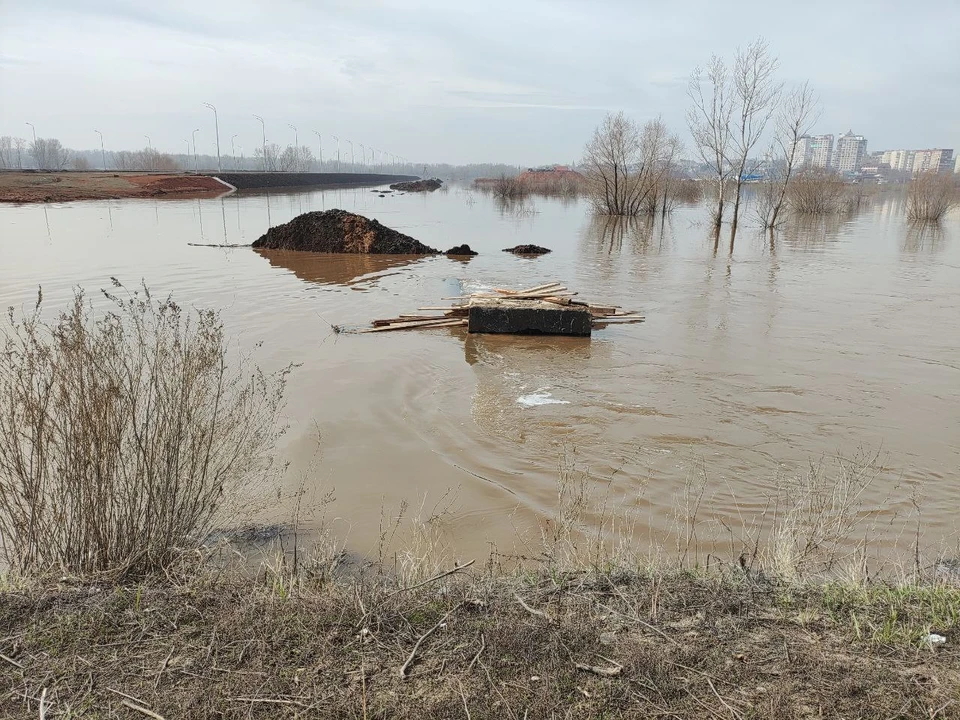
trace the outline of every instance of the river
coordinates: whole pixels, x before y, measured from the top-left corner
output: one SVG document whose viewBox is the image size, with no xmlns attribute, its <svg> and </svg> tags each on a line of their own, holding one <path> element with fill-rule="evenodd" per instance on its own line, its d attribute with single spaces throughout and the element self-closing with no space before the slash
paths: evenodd
<svg viewBox="0 0 960 720">
<path fill-rule="evenodd" d="M 130 286 L 144 280 L 155 293 L 172 293 L 179 303 L 221 308 L 228 331 L 268 370 L 295 363 L 286 412 L 290 427 L 280 450 L 291 466 L 283 481 L 287 497 L 298 487 L 332 489 L 337 500 L 328 508 L 348 546 L 367 553 L 377 544 L 383 523 L 406 501 L 411 514 L 442 509 L 448 540 L 463 558 L 490 551 L 521 552 L 556 507 L 558 469 L 589 474 L 589 487 L 617 506 L 641 509 L 648 536 L 668 533 L 676 522 L 675 506 L 691 476 L 708 478 L 702 516 L 720 527 L 742 524 L 766 506 L 773 485 L 815 463 L 864 457 L 877 477 L 860 500 L 874 518 L 869 538 L 881 547 L 895 545 L 919 526 L 925 544 L 956 543 L 960 469 L 960 224 L 955 213 L 939 231 L 908 227 L 900 194 L 882 194 L 855 216 L 793 223 L 773 243 L 757 231 L 743 229 L 731 254 L 725 240 L 715 254 L 704 207 L 681 207 L 663 224 L 605 222 L 591 217 L 585 202 L 537 198 L 520 209 L 500 209 L 489 196 L 456 187 L 430 194 L 386 195 L 363 189 L 230 196 L 210 201 L 132 200 L 0 207 L 0 306 L 32 306 L 39 284 L 49 306 L 63 305 L 76 285 L 94 293 L 114 276 Z M 646 322 L 598 330 L 591 339 L 471 336 L 458 329 L 358 335 L 332 333 L 331 325 L 358 325 L 430 304 L 466 289 L 528 286 L 560 279 L 583 297 L 644 312 Z M 472 259 L 331 256 L 193 247 L 187 243 L 250 243 L 268 228 L 303 212 L 336 207 L 367 215 L 439 249 L 467 242 L 481 254 Z M 538 259 L 515 258 L 500 249 L 522 243 L 545 245 L 554 252 Z M 289 499 L 261 511 L 263 521 L 288 519 Z"/>
</svg>

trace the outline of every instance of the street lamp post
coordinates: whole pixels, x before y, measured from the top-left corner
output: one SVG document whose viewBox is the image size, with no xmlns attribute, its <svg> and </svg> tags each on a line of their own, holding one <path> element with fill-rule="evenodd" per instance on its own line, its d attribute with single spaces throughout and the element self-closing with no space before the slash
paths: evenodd
<svg viewBox="0 0 960 720">
<path fill-rule="evenodd" d="M 234 168 L 236 171 L 237 167 L 237 160 L 234 142 L 234 140 L 239 134 L 234 134 L 231 138 L 231 156 L 233 160 Z"/>
<path fill-rule="evenodd" d="M 265 126 L 264 121 L 262 117 L 257 115 L 252 115 L 261 122 L 262 130 L 262 158 L 263 170 L 266 171 L 267 169 L 266 147 L 265 136 Z"/>
<path fill-rule="evenodd" d="M 356 171 L 354 154 L 353 143 L 349 139 L 345 141 L 350 145 L 351 161 L 351 173 Z"/>
<path fill-rule="evenodd" d="M 361 168 L 364 168 L 366 164 L 365 146 L 361 143 L 359 143 L 361 150 Z"/>
<path fill-rule="evenodd" d="M 340 138 L 334 135 L 333 137 L 337 142 L 337 172 L 339 173 L 341 169 L 340 160 Z"/>
<path fill-rule="evenodd" d="M 195 134 L 199 131 L 199 128 L 193 130 L 192 134 L 193 146 L 193 151 L 195 162 L 195 172 L 199 172 L 198 155 L 197 155 Z"/>
<path fill-rule="evenodd" d="M 32 123 L 28 122 L 25 123 L 30 126 L 32 129 L 34 144 L 36 144 L 37 140 L 36 134 L 35 127 Z"/>
<path fill-rule="evenodd" d="M 215 116 L 215 121 L 216 143 L 218 164 L 217 168 L 219 173 L 222 171 L 220 155 L 219 135 L 218 118 L 216 107 L 210 103 L 205 102 L 202 104 L 213 111 Z"/>
<path fill-rule="evenodd" d="M 148 149 L 152 149 L 152 142 L 150 136 L 146 135 L 143 136 L 148 140 Z"/>
<path fill-rule="evenodd" d="M 104 142 L 102 133 L 98 130 L 94 131 L 99 135 L 100 139 L 102 159 L 103 170 L 107 169 L 105 157 Z"/>
<path fill-rule="evenodd" d="M 314 130 L 313 132 L 318 138 L 318 144 L 319 166 L 319 170 L 322 174 L 323 170 L 322 142 L 321 132 Z"/>
<path fill-rule="evenodd" d="M 294 159 L 294 170 L 299 172 L 300 164 L 298 134 L 298 130 L 296 126 L 292 124 L 288 124 L 289 127 L 294 130 L 295 134 Z"/>
</svg>

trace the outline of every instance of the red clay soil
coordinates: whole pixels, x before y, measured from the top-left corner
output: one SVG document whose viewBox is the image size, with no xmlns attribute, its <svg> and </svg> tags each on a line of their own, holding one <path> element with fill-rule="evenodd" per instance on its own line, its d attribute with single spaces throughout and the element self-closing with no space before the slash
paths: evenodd
<svg viewBox="0 0 960 720">
<path fill-rule="evenodd" d="M 152 197 L 176 199 L 203 197 L 215 197 L 227 191 L 227 187 L 212 177 L 181 174 L 134 174 L 102 172 L 1 172 L 0 177 L 0 202 L 26 203 L 41 202 L 59 202 L 98 199 L 148 198 Z"/>
</svg>

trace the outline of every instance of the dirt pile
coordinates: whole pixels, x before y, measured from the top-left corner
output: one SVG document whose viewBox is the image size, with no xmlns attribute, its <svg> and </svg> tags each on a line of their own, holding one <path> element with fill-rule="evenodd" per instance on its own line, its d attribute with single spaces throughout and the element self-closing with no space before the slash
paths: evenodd
<svg viewBox="0 0 960 720">
<path fill-rule="evenodd" d="M 463 245 L 455 246 L 444 253 L 449 256 L 463 257 L 479 255 L 476 251 L 472 250 L 468 244 L 461 244 Z"/>
<path fill-rule="evenodd" d="M 411 237 L 382 225 L 376 220 L 338 209 L 326 211 L 316 211 L 299 215 L 287 223 L 273 227 L 251 245 L 255 248 L 306 251 L 330 253 L 394 254 L 439 254 L 438 250 L 427 246 Z"/>
<path fill-rule="evenodd" d="M 432 179 L 424 179 L 413 181 L 407 181 L 395 183 L 389 186 L 391 190 L 397 190 L 411 192 L 431 192 L 441 188 L 442 182 L 440 179 L 434 178 Z"/>
<path fill-rule="evenodd" d="M 505 249 L 502 251 L 520 255 L 540 255 L 550 253 L 550 249 L 544 247 L 531 244 L 519 245 L 512 248 Z"/>
</svg>

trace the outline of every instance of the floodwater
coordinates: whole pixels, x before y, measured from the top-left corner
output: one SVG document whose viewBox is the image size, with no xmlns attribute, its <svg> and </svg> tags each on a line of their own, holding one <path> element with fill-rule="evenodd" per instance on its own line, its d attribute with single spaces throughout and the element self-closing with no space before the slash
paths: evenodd
<svg viewBox="0 0 960 720">
<path fill-rule="evenodd" d="M 496 548 L 512 551 L 556 509 L 558 466 L 589 473 L 591 488 L 616 504 L 642 508 L 651 535 L 670 531 L 685 482 L 704 473 L 709 482 L 702 513 L 733 527 L 763 507 L 775 483 L 824 458 L 875 458 L 877 478 L 863 498 L 865 509 L 882 511 L 870 539 L 895 544 L 918 502 L 924 543 L 955 542 L 960 456 L 960 218 L 952 215 L 940 230 L 915 230 L 905 223 L 901 196 L 883 194 L 856 216 L 793 224 L 771 246 L 768 238 L 745 228 L 731 254 L 725 240 L 715 255 L 704 208 L 679 208 L 664 225 L 593 220 L 583 202 L 536 199 L 520 210 L 499 209 L 491 198 L 463 188 L 429 194 L 380 197 L 368 189 L 238 196 L 196 201 L 129 200 L 0 207 L 0 306 L 32 306 L 40 284 L 47 304 L 63 305 L 76 285 L 95 292 L 115 276 L 129 286 L 144 280 L 156 294 L 171 292 L 179 303 L 221 308 L 228 331 L 268 370 L 295 363 L 286 411 L 290 426 L 280 451 L 292 463 L 284 482 L 288 496 L 297 486 L 334 491 L 336 502 L 328 508 L 348 546 L 367 553 L 405 500 L 413 513 L 442 511 L 457 555 L 466 558 Z M 560 279 L 583 297 L 645 312 L 646 323 L 601 329 L 590 339 L 472 336 L 459 329 L 359 335 L 332 333 L 331 324 L 351 326 L 441 303 L 440 298 L 486 287 L 522 287 Z M 192 247 L 188 243 L 250 243 L 268 228 L 302 212 L 336 207 L 362 213 L 441 249 L 466 242 L 481 254 L 472 259 L 335 256 Z M 517 258 L 500 250 L 521 243 L 545 245 L 555 252 L 537 259 Z M 262 509 L 264 522 L 289 519 L 288 499 Z"/>
</svg>

